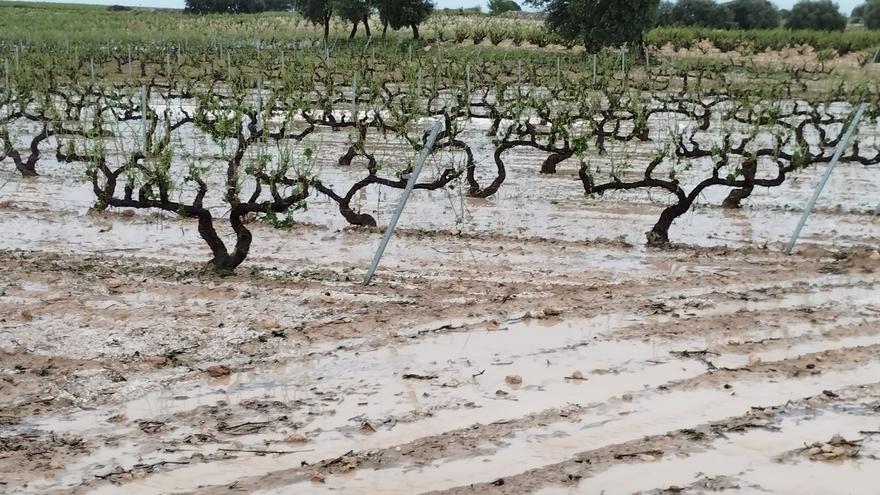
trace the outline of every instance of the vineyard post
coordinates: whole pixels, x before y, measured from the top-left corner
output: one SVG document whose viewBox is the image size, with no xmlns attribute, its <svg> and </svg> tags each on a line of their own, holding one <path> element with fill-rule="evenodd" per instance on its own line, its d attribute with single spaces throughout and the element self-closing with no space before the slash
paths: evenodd
<svg viewBox="0 0 880 495">
<path fill-rule="evenodd" d="M 520 96 L 522 95 L 522 60 L 518 58 L 517 65 L 517 91 Z"/>
<path fill-rule="evenodd" d="M 561 71 L 560 58 L 557 54 L 556 61 L 556 71 L 557 87 L 561 86 Z"/>
<path fill-rule="evenodd" d="M 596 83 L 597 77 L 597 54 L 593 54 L 592 61 L 592 65 L 593 85 L 597 84 Z"/>
<path fill-rule="evenodd" d="M 442 125 L 440 120 L 435 120 L 430 134 L 419 154 L 414 167 L 409 177 L 401 198 L 389 223 L 384 233 L 379 246 L 367 271 L 364 277 L 364 285 L 368 285 L 371 281 L 398 221 L 401 215 L 407 201 L 415 185 L 419 175 L 433 147 Z"/>
<path fill-rule="evenodd" d="M 845 151 L 852 136 L 860 123 L 868 105 L 863 102 L 858 108 L 855 115 L 840 142 L 828 166 L 822 176 L 818 184 L 811 197 L 808 201 L 793 234 L 791 239 L 785 249 L 785 253 L 790 255 L 808 218 L 832 172 Z"/>
<path fill-rule="evenodd" d="M 94 59 L 90 57 L 90 73 L 91 83 L 93 87 L 95 83 L 95 74 Z"/>
<path fill-rule="evenodd" d="M 142 151 L 146 156 L 147 152 L 147 103 L 147 88 L 144 84 L 141 88 L 141 112 L 142 116 L 141 121 L 142 127 L 141 131 L 142 147 Z"/>
<path fill-rule="evenodd" d="M 128 45 L 128 77 L 130 81 L 132 78 L 132 54 L 131 45 Z"/>
<path fill-rule="evenodd" d="M 465 68 L 466 82 L 466 91 L 468 98 L 468 104 L 470 105 L 471 98 L 472 94 L 471 89 L 471 75 L 470 64 L 467 64 Z"/>
<path fill-rule="evenodd" d="M 10 68 L 8 58 L 4 58 L 4 67 L 5 87 L 8 91 L 10 87 Z"/>
<path fill-rule="evenodd" d="M 262 130 L 263 126 L 263 81 L 262 77 L 259 77 L 257 83 L 257 107 L 258 111 L 257 116 L 257 123 L 258 127 Z"/>
<path fill-rule="evenodd" d="M 356 130 L 358 126 L 358 116 L 359 112 L 358 105 L 358 98 L 359 88 L 358 73 L 356 69 L 353 75 L 352 90 L 352 120 Z"/>
</svg>

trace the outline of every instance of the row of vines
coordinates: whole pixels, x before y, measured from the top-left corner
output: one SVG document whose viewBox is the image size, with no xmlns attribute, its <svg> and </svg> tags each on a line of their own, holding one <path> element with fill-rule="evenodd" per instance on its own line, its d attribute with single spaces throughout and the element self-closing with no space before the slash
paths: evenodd
<svg viewBox="0 0 880 495">
<path fill-rule="evenodd" d="M 510 157 L 526 152 L 543 157 L 534 163 L 535 178 L 573 166 L 585 195 L 594 197 L 630 191 L 661 191 L 666 197 L 646 241 L 655 247 L 670 243 L 669 229 L 710 187 L 730 190 L 722 206 L 736 208 L 758 187 L 778 187 L 799 170 L 830 161 L 856 103 L 868 101 L 870 122 L 880 117 L 880 92 L 875 81 L 838 77 L 829 71 L 798 67 L 769 69 L 727 62 L 657 60 L 633 66 L 622 52 L 597 57 L 418 49 L 392 43 L 327 45 L 302 41 L 272 45 L 191 47 L 181 45 L 69 47 L 57 50 L 19 47 L 5 58 L 6 71 L 0 95 L 0 161 L 24 176 L 39 176 L 46 161 L 84 170 L 98 209 L 121 208 L 160 210 L 192 220 L 212 254 L 211 265 L 220 272 L 232 271 L 246 260 L 254 237 L 248 224 L 257 218 L 277 226 L 289 225 L 309 202 L 320 196 L 332 202 L 349 225 L 376 226 L 376 218 L 357 209 L 354 199 L 367 188 L 404 189 L 415 155 L 425 146 L 429 121 L 440 120 L 444 128 L 430 151 L 430 166 L 419 179 L 416 190 L 457 189 L 469 197 L 487 198 L 504 188 Z M 878 142 L 856 138 L 842 159 L 856 167 L 880 165 Z M 325 135 L 344 136 L 345 148 L 335 151 L 320 145 Z M 317 163 L 331 162 L 356 180 L 345 183 Z"/>
</svg>

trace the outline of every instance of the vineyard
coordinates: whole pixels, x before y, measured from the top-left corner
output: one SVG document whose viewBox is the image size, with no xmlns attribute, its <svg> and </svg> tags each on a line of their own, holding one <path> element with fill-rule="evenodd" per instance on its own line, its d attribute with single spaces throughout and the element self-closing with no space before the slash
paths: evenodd
<svg viewBox="0 0 880 495">
<path fill-rule="evenodd" d="M 647 33 L 644 45 L 590 53 L 549 33 L 538 20 L 435 14 L 420 28 L 420 41 L 403 31 L 348 39 L 349 26 L 335 21 L 331 40 L 296 14 L 209 15 L 0 3 L 0 208 L 5 234 L 0 253 L 0 493 L 378 493 L 623 493 L 773 492 L 872 493 L 880 446 L 878 359 L 880 196 L 880 80 L 874 58 L 880 38 L 876 32 L 743 31 L 659 27 Z M 411 178 L 416 185 L 373 286 L 361 285 L 361 275 Z M 839 164 L 792 257 L 780 254 L 819 176 L 838 154 Z M 415 178 L 419 154 L 428 158 Z"/>
</svg>

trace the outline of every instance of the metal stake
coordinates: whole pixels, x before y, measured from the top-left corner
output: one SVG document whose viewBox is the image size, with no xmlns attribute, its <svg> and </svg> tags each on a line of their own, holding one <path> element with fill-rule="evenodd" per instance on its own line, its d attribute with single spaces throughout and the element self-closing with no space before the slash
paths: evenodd
<svg viewBox="0 0 880 495">
<path fill-rule="evenodd" d="M 147 87 L 142 85 L 141 90 L 141 97 L 142 129 L 142 150 L 145 156 L 147 155 L 147 110 L 148 104 Z"/>
<path fill-rule="evenodd" d="M 597 74 L 597 54 L 593 54 L 592 61 L 592 68 L 593 82 L 594 86 L 596 84 Z"/>
<path fill-rule="evenodd" d="M 358 126 L 359 116 L 358 100 L 359 88 L 358 73 L 356 70 L 353 75 L 352 92 L 352 120 L 357 130 Z"/>
<path fill-rule="evenodd" d="M 833 170 L 844 153 L 853 134 L 859 124 L 868 105 L 863 102 L 858 108 L 854 117 L 839 144 L 828 166 L 822 176 L 819 183 L 814 191 L 812 196 L 809 200 L 790 240 L 785 249 L 785 253 L 790 255 L 808 218 Z"/>
<path fill-rule="evenodd" d="M 368 285 L 371 281 L 398 221 L 401 215 L 407 201 L 416 183 L 418 177 L 431 151 L 442 126 L 441 121 L 435 121 L 429 136 L 417 159 L 414 169 L 411 173 L 401 198 L 389 223 L 384 233 L 379 246 L 367 271 L 364 277 L 364 285 Z"/>
</svg>

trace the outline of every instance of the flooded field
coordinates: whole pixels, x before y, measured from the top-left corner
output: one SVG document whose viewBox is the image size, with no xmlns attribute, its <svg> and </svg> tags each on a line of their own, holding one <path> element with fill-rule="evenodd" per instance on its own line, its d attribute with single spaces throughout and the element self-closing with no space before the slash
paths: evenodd
<svg viewBox="0 0 880 495">
<path fill-rule="evenodd" d="M 880 256 L 874 248 L 879 220 L 849 200 L 847 188 L 833 184 L 826 205 L 811 221 L 807 241 L 794 258 L 779 254 L 779 245 L 796 219 L 797 210 L 724 212 L 712 207 L 699 209 L 678 226 L 680 238 L 695 242 L 667 250 L 647 250 L 638 243 L 647 204 L 591 206 L 574 197 L 558 206 L 526 208 L 532 198 L 512 192 L 489 202 L 468 204 L 468 222 L 460 222 L 437 195 L 416 195 L 372 287 L 359 281 L 378 241 L 378 232 L 304 223 L 286 231 L 256 224 L 253 260 L 235 276 L 220 278 L 202 269 L 206 254 L 190 222 L 164 216 L 87 213 L 86 189 L 70 178 L 11 179 L 5 189 L 2 267 L 0 401 L 0 492 L 13 494 L 298 493 L 392 494 L 433 493 L 786 493 L 875 493 L 880 449 Z M 57 180 L 65 208 L 51 210 L 35 195 Z M 798 202 L 808 191 L 793 187 L 783 201 Z M 538 179 L 523 166 L 514 184 Z M 840 175 L 855 180 L 863 169 L 847 168 Z"/>
<path fill-rule="evenodd" d="M 431 13 L 432 1 L 322 2 L 187 2 L 187 10 L 21 3 L 0 4 L 0 324 L 0 495 L 544 495 L 689 494 L 878 495 L 880 489 L 880 64 L 876 33 L 860 28 L 838 32 L 749 28 L 725 5 L 725 30 L 654 25 L 655 0 L 632 12 L 604 1 L 601 17 L 566 2 L 534 1 L 528 10 L 567 9 L 492 18 L 472 9 Z M 404 191 L 413 191 L 371 284 L 362 280 Z M 781 253 L 830 162 L 838 162 L 791 255 Z M 272 7 L 300 12 L 235 13 Z"/>
<path fill-rule="evenodd" d="M 351 228 L 340 213 L 343 204 L 324 195 L 311 195 L 288 229 L 244 217 L 256 242 L 235 274 L 223 278 L 204 266 L 211 254 L 194 221 L 149 209 L 93 209 L 96 196 L 84 163 L 63 163 L 60 143 L 44 142 L 38 177 L 24 178 L 11 169 L 0 172 L 0 364 L 0 492 L 12 494 L 382 494 L 779 493 L 875 494 L 880 466 L 880 268 L 877 165 L 846 162 L 834 173 L 793 257 L 780 254 L 824 165 L 798 170 L 778 187 L 756 189 L 739 210 L 720 207 L 731 183 L 705 191 L 669 231 L 674 243 L 661 250 L 644 247 L 645 233 L 672 199 L 647 188 L 586 197 L 575 159 L 561 160 L 555 174 L 539 173 L 546 154 L 518 149 L 505 156 L 505 185 L 487 199 L 468 197 L 459 156 L 442 148 L 428 165 L 434 175 L 451 162 L 458 178 L 435 191 L 416 190 L 372 286 L 360 284 L 382 228 Z M 312 179 L 340 191 L 364 178 L 363 164 L 339 165 L 355 133 L 330 126 L 309 136 L 316 153 Z M 486 121 L 468 120 L 465 132 L 478 181 L 491 182 L 499 158 Z M 595 159 L 624 156 L 636 172 L 661 145 L 655 129 L 680 126 L 661 111 L 650 120 L 655 132 L 634 144 L 622 138 Z M 183 125 L 172 147 L 182 158 L 171 171 L 182 175 L 189 160 L 217 164 L 222 146 Z M 400 190 L 374 182 L 351 198 L 351 209 L 387 225 Z M 223 198 L 228 177 L 221 166 L 204 173 L 205 207 L 218 220 L 230 212 Z M 689 187 L 720 167 L 696 157 L 674 178 Z M 395 142 L 371 142 L 383 161 L 401 166 L 413 151 Z M 879 149 L 876 120 L 861 129 L 861 151 Z M 121 131 L 118 142 L 129 146 L 137 140 Z M 233 237 L 230 228 L 218 221 L 220 236 Z M 123 201 L 132 202 L 134 178 Z"/>
</svg>

